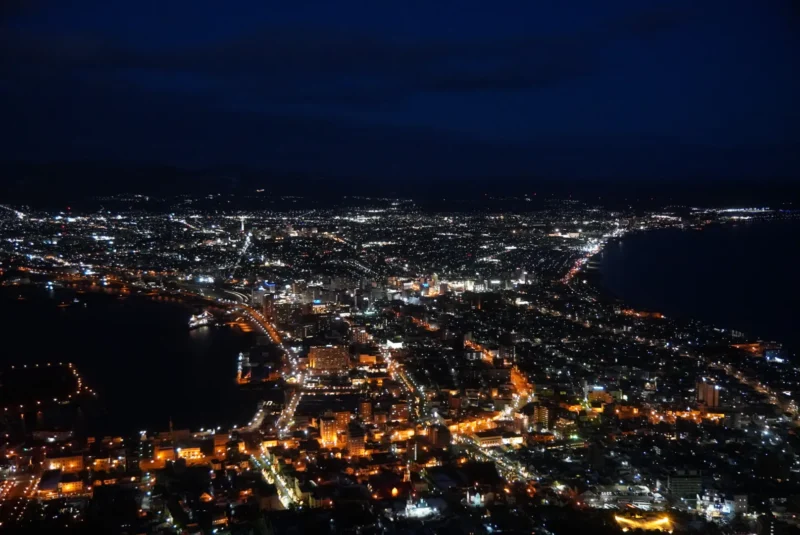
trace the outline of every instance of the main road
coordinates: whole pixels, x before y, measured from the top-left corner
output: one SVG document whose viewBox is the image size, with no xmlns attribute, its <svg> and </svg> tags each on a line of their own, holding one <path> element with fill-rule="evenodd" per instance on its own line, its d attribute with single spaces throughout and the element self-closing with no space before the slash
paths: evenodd
<svg viewBox="0 0 800 535">
<path fill-rule="evenodd" d="M 280 335 L 275 327 L 266 317 L 253 307 L 246 304 L 236 306 L 246 316 L 265 334 L 268 335 L 274 344 L 281 349 L 283 357 L 287 361 L 290 371 L 289 375 L 294 381 L 295 391 L 276 421 L 275 425 L 281 437 L 286 436 L 294 419 L 294 415 L 302 395 L 302 390 L 305 376 L 300 369 L 298 357 L 287 350 Z"/>
<path fill-rule="evenodd" d="M 22 474 L 11 477 L 0 484 L 0 528 L 7 528 L 16 523 L 22 519 L 31 499 L 35 497 L 37 488 L 39 481 L 39 477 L 33 474 Z"/>
</svg>

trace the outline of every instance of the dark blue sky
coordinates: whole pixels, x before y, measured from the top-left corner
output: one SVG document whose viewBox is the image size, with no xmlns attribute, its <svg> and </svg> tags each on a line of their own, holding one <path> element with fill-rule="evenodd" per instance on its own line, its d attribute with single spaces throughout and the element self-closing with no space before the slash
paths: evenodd
<svg viewBox="0 0 800 535">
<path fill-rule="evenodd" d="M 6 1 L 0 6 L 0 160 L 93 160 L 190 165 L 239 164 L 273 170 L 374 178 L 531 178 L 667 180 L 676 179 L 796 178 L 800 169 L 800 75 L 800 11 L 791 1 L 624 1 L 480 2 L 462 1 L 346 2 L 205 2 L 173 0 Z"/>
</svg>

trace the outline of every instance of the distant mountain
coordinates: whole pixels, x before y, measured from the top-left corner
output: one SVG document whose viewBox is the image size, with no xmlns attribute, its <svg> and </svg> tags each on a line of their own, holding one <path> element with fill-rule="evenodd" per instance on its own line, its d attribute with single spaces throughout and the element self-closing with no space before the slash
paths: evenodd
<svg viewBox="0 0 800 535">
<path fill-rule="evenodd" d="M 498 202 L 528 197 L 535 201 L 554 196 L 618 205 L 647 203 L 656 207 L 677 203 L 714 204 L 767 204 L 800 202 L 800 185 L 796 180 L 760 179 L 712 180 L 703 178 L 678 180 L 654 180 L 644 176 L 637 179 L 574 180 L 513 175 L 498 175 L 487 181 L 470 178 L 440 178 L 423 181 L 417 176 L 406 180 L 353 177 L 339 177 L 308 173 L 293 173 L 232 165 L 220 165 L 194 168 L 165 165 L 138 165 L 108 162 L 54 162 L 46 163 L 0 162 L 0 181 L 3 185 L 0 202 L 18 202 L 41 206 L 58 206 L 91 198 L 124 193 L 132 193 L 166 197 L 187 194 L 255 194 L 259 189 L 264 199 L 279 195 L 296 195 L 329 203 L 346 196 L 397 196 L 411 198 L 423 203 L 438 204 L 446 209 L 449 201 L 458 199 L 479 201 L 486 206 L 511 207 Z M 525 203 L 524 208 L 535 207 Z"/>
</svg>

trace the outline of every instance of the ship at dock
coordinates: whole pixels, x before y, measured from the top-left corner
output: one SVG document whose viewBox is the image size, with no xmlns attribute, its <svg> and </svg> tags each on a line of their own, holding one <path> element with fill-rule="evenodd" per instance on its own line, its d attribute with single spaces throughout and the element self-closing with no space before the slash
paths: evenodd
<svg viewBox="0 0 800 535">
<path fill-rule="evenodd" d="M 206 326 L 216 325 L 216 320 L 214 316 L 207 310 L 200 314 L 191 316 L 189 322 L 189 329 L 194 329 Z"/>
</svg>

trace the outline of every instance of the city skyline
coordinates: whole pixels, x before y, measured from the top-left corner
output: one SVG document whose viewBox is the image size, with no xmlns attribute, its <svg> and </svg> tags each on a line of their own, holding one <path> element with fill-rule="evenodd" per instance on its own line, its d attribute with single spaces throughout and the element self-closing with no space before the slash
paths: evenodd
<svg viewBox="0 0 800 535">
<path fill-rule="evenodd" d="M 509 1 L 295 2 L 152 0 L 0 0 L 0 273 L 0 529 L 3 533 L 203 535 L 548 535 L 650 533 L 729 535 L 800 535 L 800 331 L 796 327 L 800 249 L 800 76 L 800 9 L 794 0 Z"/>
<path fill-rule="evenodd" d="M 630 530 L 766 533 L 799 529 L 792 494 L 800 483 L 796 436 L 800 374 L 793 317 L 797 209 L 761 207 L 613 207 L 567 198 L 545 198 L 527 210 L 493 209 L 490 199 L 459 211 L 427 209 L 409 198 L 365 198 L 324 207 L 296 196 L 256 196 L 244 194 L 123 195 L 94 198 L 86 207 L 47 208 L 0 204 L 0 320 L 9 330 L 7 360 L 0 372 L 0 522 L 10 530 L 114 532 L 134 526 L 138 533 L 234 533 L 271 526 L 275 533 L 356 531 L 385 535 L 435 529 L 461 534 L 512 531 L 569 535 L 583 528 L 614 535 Z"/>
</svg>

